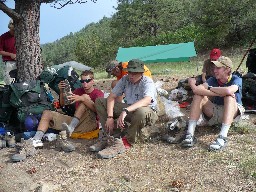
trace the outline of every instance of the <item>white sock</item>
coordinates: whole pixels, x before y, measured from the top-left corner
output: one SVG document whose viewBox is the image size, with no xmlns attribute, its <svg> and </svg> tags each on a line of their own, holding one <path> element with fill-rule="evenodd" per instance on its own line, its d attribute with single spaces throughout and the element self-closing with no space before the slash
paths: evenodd
<svg viewBox="0 0 256 192">
<path fill-rule="evenodd" d="M 197 123 L 197 120 L 189 120 L 187 133 L 191 134 L 193 137 Z"/>
<path fill-rule="evenodd" d="M 32 138 L 35 140 L 42 140 L 43 137 L 45 133 L 43 131 L 39 130 L 37 131 L 36 132 L 36 133 L 34 137 Z"/>
<path fill-rule="evenodd" d="M 231 125 L 226 124 L 222 123 L 220 134 L 221 136 L 226 137 L 227 137 L 228 132 Z"/>
<path fill-rule="evenodd" d="M 80 121 L 81 120 L 76 117 L 73 117 L 70 124 L 69 123 L 69 127 L 73 133 L 74 130 L 75 128 L 79 123 Z"/>
</svg>

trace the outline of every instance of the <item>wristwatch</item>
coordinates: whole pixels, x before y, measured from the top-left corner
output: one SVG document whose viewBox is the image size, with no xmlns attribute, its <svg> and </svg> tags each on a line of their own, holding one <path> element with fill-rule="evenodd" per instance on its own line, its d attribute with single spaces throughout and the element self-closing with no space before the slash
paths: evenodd
<svg viewBox="0 0 256 192">
<path fill-rule="evenodd" d="M 208 90 L 209 90 L 214 86 L 208 86 Z"/>
<path fill-rule="evenodd" d="M 126 112 L 127 115 L 129 112 L 127 108 L 124 108 L 121 110 Z"/>
</svg>

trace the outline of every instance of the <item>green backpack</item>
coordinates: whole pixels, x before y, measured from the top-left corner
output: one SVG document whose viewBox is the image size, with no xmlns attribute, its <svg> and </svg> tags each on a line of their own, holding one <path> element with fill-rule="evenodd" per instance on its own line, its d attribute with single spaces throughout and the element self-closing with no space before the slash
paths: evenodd
<svg viewBox="0 0 256 192">
<path fill-rule="evenodd" d="M 36 114 L 42 114 L 44 110 L 53 110 L 53 106 L 51 102 L 50 102 L 45 90 L 44 83 L 38 80 L 31 80 L 33 81 L 18 83 L 14 83 L 10 85 L 12 92 L 10 96 L 10 104 L 18 110 L 18 119 L 23 123 L 27 115 Z"/>
</svg>

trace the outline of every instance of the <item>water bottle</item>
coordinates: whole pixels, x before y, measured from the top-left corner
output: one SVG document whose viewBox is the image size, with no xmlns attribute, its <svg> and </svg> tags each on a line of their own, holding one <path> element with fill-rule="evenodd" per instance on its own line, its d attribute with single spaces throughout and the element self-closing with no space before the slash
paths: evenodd
<svg viewBox="0 0 256 192">
<path fill-rule="evenodd" d="M 48 98 L 51 103 L 53 102 L 54 98 L 51 92 L 49 91 L 46 92 Z"/>
</svg>

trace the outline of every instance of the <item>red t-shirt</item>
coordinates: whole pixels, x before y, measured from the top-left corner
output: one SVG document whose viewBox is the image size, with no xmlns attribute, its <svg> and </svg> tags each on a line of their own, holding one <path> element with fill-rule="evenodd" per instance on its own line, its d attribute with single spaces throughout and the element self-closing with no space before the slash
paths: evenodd
<svg viewBox="0 0 256 192">
<path fill-rule="evenodd" d="M 94 103 L 95 103 L 95 101 L 97 98 L 104 97 L 104 94 L 101 90 L 95 89 L 89 94 L 88 94 L 89 96 Z M 84 94 L 86 94 L 88 93 L 85 93 L 83 88 L 78 88 L 74 90 L 73 93 L 80 96 Z M 80 102 L 76 102 L 76 108 L 79 106 Z M 99 120 L 99 118 L 100 117 L 96 116 L 97 124 Z"/>
<path fill-rule="evenodd" d="M 88 94 L 92 101 L 95 102 L 96 98 L 100 97 L 104 97 L 104 94 L 101 90 L 95 89 L 89 94 Z M 84 94 L 86 94 L 83 88 L 78 88 L 74 90 L 73 93 L 80 96 Z M 76 109 L 79 105 L 79 102 L 76 103 Z"/>
<path fill-rule="evenodd" d="M 15 39 L 15 37 L 14 36 L 10 34 L 10 32 L 9 31 L 5 33 L 0 36 L 0 51 L 5 51 L 11 53 L 16 54 Z M 2 56 L 2 60 L 5 62 L 6 61 L 14 61 L 11 57 L 7 56 Z"/>
</svg>

